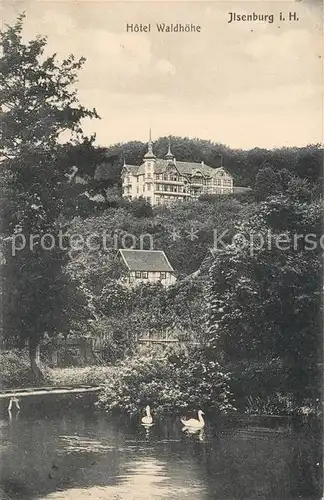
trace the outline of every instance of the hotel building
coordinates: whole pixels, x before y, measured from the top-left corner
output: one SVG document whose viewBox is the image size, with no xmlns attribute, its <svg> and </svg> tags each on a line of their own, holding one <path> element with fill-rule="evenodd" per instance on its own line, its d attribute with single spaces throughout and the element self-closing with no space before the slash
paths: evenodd
<svg viewBox="0 0 324 500">
<path fill-rule="evenodd" d="M 171 151 L 170 142 L 167 154 L 164 159 L 159 159 L 154 155 L 151 138 L 148 144 L 148 150 L 144 157 L 143 162 L 140 166 L 130 165 L 124 163 L 122 170 L 122 193 L 123 197 L 131 200 L 142 197 L 146 199 L 152 206 L 162 204 L 178 201 L 197 199 L 201 194 L 228 194 L 233 193 L 233 178 L 222 165 L 222 155 L 217 156 L 217 164 L 213 167 L 207 165 L 203 162 L 200 163 L 177 161 Z"/>
</svg>

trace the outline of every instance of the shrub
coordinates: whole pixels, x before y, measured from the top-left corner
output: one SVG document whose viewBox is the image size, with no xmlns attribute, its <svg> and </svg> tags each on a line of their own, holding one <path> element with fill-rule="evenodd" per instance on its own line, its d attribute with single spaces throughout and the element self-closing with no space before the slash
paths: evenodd
<svg viewBox="0 0 324 500">
<path fill-rule="evenodd" d="M 252 396 L 248 396 L 246 400 L 246 404 L 245 413 L 249 414 L 258 415 L 289 415 L 295 412 L 294 410 L 292 398 L 287 395 L 283 395 L 279 393 L 275 393 L 267 396 L 262 397 Z"/>
<path fill-rule="evenodd" d="M 299 415 L 304 417 L 313 416 L 321 416 L 320 399 L 313 400 L 305 398 L 302 405 L 296 405 L 294 395 L 289 393 L 285 394 L 278 392 L 262 397 L 257 397 L 251 396 L 247 397 L 245 411 L 247 414 L 260 415 Z"/>
<path fill-rule="evenodd" d="M 0 383 L 2 388 L 21 388 L 32 384 L 34 380 L 31 371 L 28 353 L 24 350 L 13 349 L 15 350 L 2 351 L 0 358 Z"/>
<path fill-rule="evenodd" d="M 230 399 L 230 393 L 228 389 L 228 377 L 221 369 L 220 365 L 209 356 L 208 351 L 196 348 L 188 354 L 181 352 L 177 354 L 165 354 L 158 357 L 137 355 L 118 364 L 99 397 L 98 405 L 109 411 L 125 412 L 131 414 L 138 414 L 147 403 L 154 408 L 155 414 L 162 413 L 182 413 L 186 410 L 210 410 L 223 413 L 233 409 Z"/>
<path fill-rule="evenodd" d="M 236 402 L 243 412 L 245 409 L 247 397 L 252 396 L 263 400 L 268 395 L 284 389 L 287 385 L 286 381 L 287 375 L 282 361 L 278 358 L 270 358 L 268 359 L 259 360 L 252 359 L 229 363 L 226 366 L 226 370 L 231 373 L 230 388 L 234 395 Z"/>
</svg>

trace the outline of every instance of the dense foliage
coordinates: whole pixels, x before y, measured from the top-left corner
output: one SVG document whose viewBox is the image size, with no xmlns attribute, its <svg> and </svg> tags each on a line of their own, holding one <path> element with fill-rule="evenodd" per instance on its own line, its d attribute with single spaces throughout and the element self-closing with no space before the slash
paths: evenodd
<svg viewBox="0 0 324 500">
<path fill-rule="evenodd" d="M 237 241 L 220 253 L 210 269 L 209 304 L 209 327 L 210 343 L 221 351 L 225 362 L 257 361 L 265 367 L 275 359 L 279 359 L 281 376 L 274 387 L 271 387 L 271 378 L 263 381 L 268 392 L 278 390 L 291 393 L 299 403 L 306 397 L 318 398 L 320 394 L 320 370 L 321 354 L 318 348 L 321 341 L 321 248 L 320 244 L 322 212 L 320 202 L 306 203 L 297 202 L 285 197 L 270 199 L 260 205 L 256 213 L 240 227 L 240 245 Z M 259 386 L 257 395 L 261 395 Z"/>
<path fill-rule="evenodd" d="M 2 350 L 0 357 L 0 385 L 1 389 L 18 388 L 29 386 L 33 381 L 33 375 L 31 371 L 28 353 L 26 350 L 11 349 L 13 350 Z"/>
<path fill-rule="evenodd" d="M 71 152 L 74 148 L 91 148 L 91 141 L 83 136 L 80 121 L 84 118 L 98 117 L 95 110 L 90 111 L 79 104 L 74 86 L 78 73 L 85 59 L 76 60 L 72 55 L 59 63 L 55 55 L 45 57 L 46 39 L 40 36 L 26 43 L 23 39 L 23 22 L 24 16 L 20 16 L 15 24 L 0 33 L 1 56 L 0 60 L 1 76 L 0 80 L 1 132 L 0 148 L 1 160 L 2 225 L 1 229 L 2 243 L 2 336 L 23 347 L 28 341 L 32 368 L 37 378 L 42 375 L 36 363 L 36 348 L 45 333 L 52 334 L 59 327 L 68 329 L 69 319 L 65 305 L 68 292 L 67 276 L 61 270 L 67 258 L 66 252 L 56 246 L 50 251 L 43 248 L 53 241 L 57 242 L 68 198 L 77 195 L 77 189 L 68 183 L 68 177 L 74 158 Z M 40 245 L 40 238 L 47 234 L 46 244 Z M 70 138 L 65 142 L 60 139 L 63 133 Z M 14 250 L 17 246 L 21 249 L 18 253 Z"/>
<path fill-rule="evenodd" d="M 206 411 L 210 410 L 216 413 L 224 413 L 234 410 L 231 400 L 231 396 L 228 386 L 228 377 L 217 362 L 213 359 L 213 355 L 204 349 L 192 349 L 189 353 L 181 352 L 156 356 L 135 356 L 120 363 L 112 376 L 107 382 L 104 389 L 99 398 L 99 405 L 109 411 L 126 412 L 130 414 L 138 414 L 148 404 L 152 407 L 154 414 L 171 413 L 185 414 L 187 411 L 201 409 Z"/>
</svg>

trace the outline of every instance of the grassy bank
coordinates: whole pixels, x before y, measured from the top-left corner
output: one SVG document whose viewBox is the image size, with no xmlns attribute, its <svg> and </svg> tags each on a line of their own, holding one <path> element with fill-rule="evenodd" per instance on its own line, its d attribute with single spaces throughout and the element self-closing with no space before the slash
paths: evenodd
<svg viewBox="0 0 324 500">
<path fill-rule="evenodd" d="M 91 366 L 89 367 L 80 367 L 62 368 L 48 369 L 46 375 L 46 380 L 48 384 L 58 387 L 68 386 L 91 385 L 102 385 L 108 383 L 114 372 L 114 368 L 106 366 Z"/>
<path fill-rule="evenodd" d="M 43 364 L 42 369 L 44 377 L 37 385 L 30 369 L 30 364 L 28 354 L 25 350 L 12 350 L 1 352 L 0 359 L 0 389 L 18 389 L 30 387 L 34 387 L 38 385 L 45 385 L 58 387 L 88 385 L 102 385 L 106 383 L 114 370 L 109 366 L 94 366 L 82 367 L 60 368 L 49 368 Z"/>
</svg>

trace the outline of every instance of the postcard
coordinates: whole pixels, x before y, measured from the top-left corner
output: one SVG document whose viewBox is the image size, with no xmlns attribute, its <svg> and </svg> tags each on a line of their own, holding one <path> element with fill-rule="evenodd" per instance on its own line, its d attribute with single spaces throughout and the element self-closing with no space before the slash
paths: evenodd
<svg viewBox="0 0 324 500">
<path fill-rule="evenodd" d="M 286 500 L 322 498 L 322 410 L 323 350 L 322 326 L 323 184 L 323 26 L 321 2 L 308 0 L 216 1 L 3 0 L 0 7 L 0 161 L 1 167 L 0 306 L 0 424 L 1 428 L 0 499 L 45 500 L 119 499 L 128 500 Z"/>
</svg>

